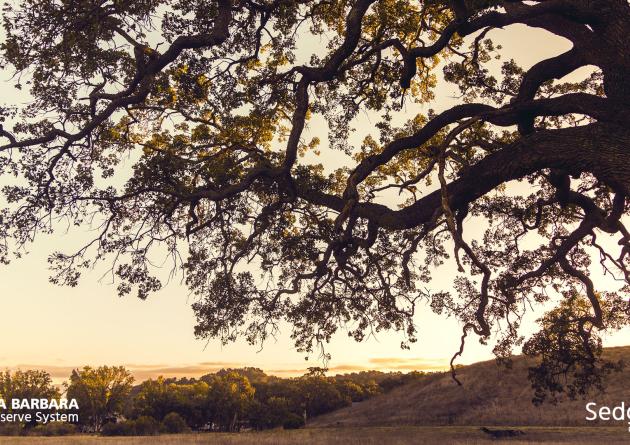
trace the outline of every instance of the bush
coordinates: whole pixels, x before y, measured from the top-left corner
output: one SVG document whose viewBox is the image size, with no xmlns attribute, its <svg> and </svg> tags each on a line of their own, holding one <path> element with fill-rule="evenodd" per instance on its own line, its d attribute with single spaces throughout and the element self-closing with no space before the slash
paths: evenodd
<svg viewBox="0 0 630 445">
<path fill-rule="evenodd" d="M 178 413 L 172 412 L 164 417 L 162 423 L 166 432 L 171 433 L 182 433 L 190 430 L 185 420 Z"/>
<path fill-rule="evenodd" d="M 141 436 L 158 435 L 162 429 L 160 423 L 152 417 L 148 416 L 142 416 L 134 421 L 132 420 L 121 421 L 123 422 L 109 423 L 104 425 L 101 431 L 101 435 L 106 436 L 132 436 L 136 435 Z"/>
<path fill-rule="evenodd" d="M 290 413 L 286 418 L 283 423 L 283 428 L 286 429 L 297 429 L 302 427 L 305 425 L 304 418 L 301 416 L 294 413 Z"/>
<path fill-rule="evenodd" d="M 0 436 L 18 436 L 24 434 L 25 432 L 21 425 L 16 423 L 0 423 Z"/>
<path fill-rule="evenodd" d="M 52 422 L 45 424 L 36 426 L 32 431 L 32 434 L 36 435 L 49 436 L 62 436 L 71 435 L 76 433 L 76 426 L 72 424 L 61 422 Z"/>
<path fill-rule="evenodd" d="M 142 416 L 135 420 L 135 434 L 138 435 L 145 436 L 158 435 L 161 431 L 161 425 L 157 420 L 152 417 L 148 416 Z"/>
<path fill-rule="evenodd" d="M 101 435 L 106 436 L 131 436 L 135 435 L 135 421 L 121 421 L 123 422 L 108 423 L 103 426 L 101 431 Z"/>
</svg>

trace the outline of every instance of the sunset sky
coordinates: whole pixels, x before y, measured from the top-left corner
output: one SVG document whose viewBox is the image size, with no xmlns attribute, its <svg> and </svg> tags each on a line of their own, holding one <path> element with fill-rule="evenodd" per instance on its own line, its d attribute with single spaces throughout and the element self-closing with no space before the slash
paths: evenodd
<svg viewBox="0 0 630 445">
<path fill-rule="evenodd" d="M 56 287 L 48 282 L 47 257 L 51 252 L 77 246 L 86 235 L 87 227 L 37 239 L 28 255 L 0 269 L 0 291 L 2 307 L 0 366 L 7 368 L 37 368 L 49 370 L 56 381 L 65 380 L 72 368 L 87 365 L 124 365 L 133 371 L 138 380 L 158 376 L 197 376 L 226 367 L 257 366 L 269 373 L 284 376 L 301 375 L 308 366 L 322 366 L 317 350 L 305 361 L 305 354 L 296 352 L 289 337 L 290 329 L 284 328 L 275 340 L 269 340 L 263 349 L 240 342 L 223 346 L 217 341 L 208 342 L 196 340 L 193 335 L 194 317 L 190 306 L 193 298 L 179 281 L 179 277 L 145 302 L 132 297 L 118 298 L 108 276 L 101 278 L 106 269 L 105 265 L 84 277 L 77 288 Z M 372 369 L 409 371 L 414 370 L 436 370 L 446 368 L 451 355 L 458 349 L 461 328 L 455 320 L 433 314 L 428 307 L 420 307 L 415 320 L 419 330 L 419 341 L 408 351 L 400 350 L 401 334 L 381 332 L 359 344 L 347 337 L 345 330 L 341 329 L 326 350 L 333 356 L 328 365 L 333 373 Z M 496 30 L 488 35 L 504 46 L 502 53 L 514 58 L 526 68 L 535 62 L 566 50 L 567 42 L 542 32 L 521 26 L 504 31 Z M 426 112 L 429 107 L 439 110 L 458 102 L 456 87 L 441 85 L 436 92 L 436 101 L 419 109 Z M 471 336 L 461 363 L 468 363 L 492 358 L 491 346 L 482 346 Z M 436 290 L 449 289 L 454 275 L 452 269 L 438 270 L 431 287 Z M 608 338 L 607 346 L 630 344 L 630 330 L 626 329 Z M 10 73 L 5 72 L 2 78 L 8 82 L 3 90 L 5 103 L 14 103 L 21 98 L 11 90 Z M 532 322 L 540 313 L 530 315 L 524 334 L 536 328 Z M 316 123 L 309 128 L 312 134 L 318 133 Z M 369 125 L 369 117 L 364 117 L 363 125 Z"/>
</svg>

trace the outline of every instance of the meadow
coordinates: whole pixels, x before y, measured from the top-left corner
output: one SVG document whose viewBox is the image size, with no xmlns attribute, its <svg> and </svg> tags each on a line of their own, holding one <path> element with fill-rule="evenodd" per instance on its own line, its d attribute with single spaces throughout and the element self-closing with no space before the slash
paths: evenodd
<svg viewBox="0 0 630 445">
<path fill-rule="evenodd" d="M 422 444 L 459 445 L 494 444 L 503 443 L 516 445 L 533 444 L 562 444 L 627 443 L 630 435 L 623 426 L 609 427 L 528 427 L 518 428 L 526 433 L 520 437 L 501 440 L 492 439 L 475 427 L 383 427 L 347 428 L 311 428 L 288 431 L 282 429 L 260 432 L 187 434 L 138 437 L 110 437 L 84 436 L 50 437 L 0 437 L 0 445 L 18 444 L 31 445 L 104 445 L 112 444 L 133 445 L 285 445 L 291 444 L 320 445 L 336 444 L 353 445 L 395 445 Z"/>
</svg>

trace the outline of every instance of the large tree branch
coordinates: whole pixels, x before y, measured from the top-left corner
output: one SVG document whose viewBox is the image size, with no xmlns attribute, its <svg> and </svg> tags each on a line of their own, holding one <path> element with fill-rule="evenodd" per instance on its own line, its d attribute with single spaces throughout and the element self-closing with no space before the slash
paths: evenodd
<svg viewBox="0 0 630 445">
<path fill-rule="evenodd" d="M 90 95 L 91 106 L 95 108 L 97 100 L 109 100 L 110 102 L 102 111 L 97 114 L 76 133 L 71 134 L 56 128 L 37 138 L 14 142 L 0 147 L 0 150 L 12 148 L 20 148 L 44 144 L 52 141 L 61 136 L 66 138 L 68 142 L 78 141 L 84 138 L 100 125 L 108 119 L 118 110 L 127 106 L 140 103 L 145 100 L 149 93 L 154 76 L 171 63 L 186 49 L 193 49 L 221 45 L 229 37 L 229 27 L 232 15 L 232 0 L 218 0 L 218 14 L 215 20 L 214 27 L 210 33 L 178 37 L 164 53 L 159 55 L 153 50 L 146 48 L 150 53 L 150 63 L 139 63 L 134 77 L 126 88 L 118 93 L 112 94 L 96 92 L 102 89 L 102 84 Z M 140 62 L 145 55 L 143 51 L 136 51 L 136 57 Z"/>
<path fill-rule="evenodd" d="M 518 141 L 488 156 L 464 172 L 461 177 L 447 185 L 451 209 L 460 209 L 496 188 L 500 184 L 518 179 L 546 168 L 561 168 L 572 173 L 590 172 L 614 189 L 626 195 L 630 195 L 630 163 L 627 162 L 630 143 L 630 129 L 611 124 L 596 123 L 581 127 L 541 131 L 522 138 Z M 441 191 L 436 191 L 420 199 L 412 205 L 400 210 L 392 210 L 382 204 L 368 203 L 355 203 L 353 210 L 355 215 L 368 219 L 385 228 L 400 230 L 419 226 L 430 221 L 435 210 L 441 208 Z M 313 204 L 322 205 L 339 212 L 344 211 L 345 199 L 310 189 L 298 189 L 298 195 Z"/>
<path fill-rule="evenodd" d="M 516 103 L 506 107 L 499 109 L 483 104 L 466 104 L 456 106 L 438 115 L 412 136 L 397 139 L 386 146 L 382 152 L 368 157 L 358 165 L 348 179 L 344 196 L 358 198 L 357 186 L 365 179 L 378 167 L 384 165 L 402 151 L 418 147 L 425 143 L 443 128 L 460 120 L 466 118 L 476 117 L 499 126 L 509 126 L 517 124 L 525 117 L 530 118 L 534 116 L 556 116 L 572 113 L 586 114 L 601 120 L 623 123 L 628 119 L 628 113 L 623 110 L 612 110 L 607 104 L 606 100 L 592 95 L 580 93 L 566 95 L 558 98 Z"/>
</svg>

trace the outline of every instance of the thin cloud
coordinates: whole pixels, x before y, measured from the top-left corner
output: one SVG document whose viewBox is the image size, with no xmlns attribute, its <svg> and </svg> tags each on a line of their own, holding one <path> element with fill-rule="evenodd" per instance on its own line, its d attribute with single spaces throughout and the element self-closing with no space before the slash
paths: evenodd
<svg viewBox="0 0 630 445">
<path fill-rule="evenodd" d="M 391 366 L 386 369 L 404 371 L 438 371 L 447 369 L 449 367 L 446 363 L 442 365 L 425 365 L 421 366 L 411 365 L 401 365 Z"/>
<path fill-rule="evenodd" d="M 343 364 L 341 365 L 340 365 L 329 368 L 329 371 L 346 372 L 350 372 L 365 371 L 370 369 L 364 366 L 344 364 Z"/>
<path fill-rule="evenodd" d="M 138 364 L 129 363 L 122 365 L 127 368 L 140 369 L 147 369 L 164 368 L 169 367 L 172 365 L 166 364 Z"/>
<path fill-rule="evenodd" d="M 246 366 L 241 363 L 231 362 L 223 362 L 217 361 L 219 362 L 202 362 L 198 364 L 201 366 L 206 366 L 221 367 L 225 368 L 232 367 L 239 367 Z"/>
<path fill-rule="evenodd" d="M 375 364 L 388 364 L 401 363 L 406 363 L 410 360 L 409 359 L 403 358 L 398 358 L 387 357 L 383 358 L 375 358 L 369 359 L 369 362 Z"/>
<path fill-rule="evenodd" d="M 306 367 L 302 369 L 278 369 L 264 370 L 264 373 L 278 376 L 282 375 L 287 376 L 297 376 L 305 374 L 307 371 Z"/>
<path fill-rule="evenodd" d="M 43 365 L 23 364 L 19 364 L 15 366 L 5 367 L 11 371 L 20 370 L 41 370 L 45 371 L 49 373 L 53 379 L 67 379 L 70 375 L 73 370 L 78 367 L 65 366 L 53 365 Z"/>
<path fill-rule="evenodd" d="M 376 365 L 380 368 L 402 370 L 438 370 L 448 367 L 448 359 L 414 359 L 395 357 L 382 357 L 380 358 L 375 358 L 369 359 L 369 363 Z"/>
</svg>

